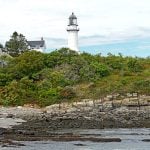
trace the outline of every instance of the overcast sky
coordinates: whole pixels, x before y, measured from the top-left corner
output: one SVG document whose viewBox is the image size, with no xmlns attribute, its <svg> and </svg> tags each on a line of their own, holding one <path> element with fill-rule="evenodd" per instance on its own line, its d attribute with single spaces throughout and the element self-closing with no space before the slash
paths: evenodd
<svg viewBox="0 0 150 150">
<path fill-rule="evenodd" d="M 106 54 L 109 52 L 116 54 L 120 52 L 126 55 L 139 56 L 150 56 L 150 0 L 0 0 L 0 43 L 4 44 L 6 40 L 8 40 L 11 34 L 16 31 L 23 34 L 29 40 L 36 40 L 43 36 L 46 41 L 48 51 L 53 49 L 67 46 L 67 34 L 66 29 L 69 15 L 74 12 L 78 18 L 78 22 L 80 30 L 79 33 L 79 42 L 81 51 L 85 51 L 93 53 L 99 53 Z"/>
</svg>

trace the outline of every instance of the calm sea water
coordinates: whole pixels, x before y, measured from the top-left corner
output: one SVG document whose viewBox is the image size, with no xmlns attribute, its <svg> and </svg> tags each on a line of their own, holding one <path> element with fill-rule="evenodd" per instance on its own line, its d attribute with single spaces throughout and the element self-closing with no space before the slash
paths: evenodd
<svg viewBox="0 0 150 150">
<path fill-rule="evenodd" d="M 115 129 L 93 130 L 63 130 L 58 132 L 69 132 L 87 134 L 95 134 L 96 137 L 98 135 L 96 134 L 101 134 L 101 137 L 117 137 L 122 139 L 122 142 L 103 143 L 85 142 L 76 141 L 74 142 L 54 142 L 50 141 L 28 142 L 20 142 L 23 143 L 27 146 L 21 147 L 7 147 L 9 148 L 3 147 L 5 148 L 0 147 L 0 150 L 19 150 L 17 149 L 26 150 L 150 150 L 150 142 L 144 142 L 141 140 L 146 139 L 150 139 L 150 128 L 146 129 L 142 128 L 138 129 Z M 78 146 L 75 144 L 83 144 L 83 146 Z"/>
</svg>

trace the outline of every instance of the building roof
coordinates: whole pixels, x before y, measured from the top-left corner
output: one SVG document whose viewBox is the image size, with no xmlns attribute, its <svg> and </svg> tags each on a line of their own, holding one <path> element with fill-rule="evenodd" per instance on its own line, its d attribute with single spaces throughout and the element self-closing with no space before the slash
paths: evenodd
<svg viewBox="0 0 150 150">
<path fill-rule="evenodd" d="M 28 45 L 31 47 L 38 47 L 36 46 L 40 47 L 44 47 L 45 45 L 45 41 L 43 40 L 39 40 L 41 41 L 27 41 Z"/>
</svg>

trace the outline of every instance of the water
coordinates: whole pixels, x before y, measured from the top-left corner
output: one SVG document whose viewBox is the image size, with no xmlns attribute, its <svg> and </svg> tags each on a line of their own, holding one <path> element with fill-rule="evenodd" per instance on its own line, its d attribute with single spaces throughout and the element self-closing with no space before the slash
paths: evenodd
<svg viewBox="0 0 150 150">
<path fill-rule="evenodd" d="M 0 147 L 0 150 L 19 150 L 17 149 L 26 150 L 150 150 L 150 142 L 144 142 L 141 140 L 146 139 L 150 139 L 150 128 L 146 129 L 143 128 L 139 129 L 114 129 L 94 130 L 67 130 L 57 131 L 62 133 L 67 132 L 71 132 L 85 134 L 95 134 L 95 136 L 98 136 L 98 134 L 101 134 L 100 138 L 101 137 L 115 137 L 120 138 L 123 140 L 120 142 L 104 143 L 86 142 L 82 142 L 78 141 L 72 142 L 55 142 L 51 141 L 27 142 L 20 142 L 23 143 L 27 146 L 21 147 L 4 147 Z M 84 144 L 81 146 L 82 145 L 77 146 L 76 144 Z"/>
</svg>

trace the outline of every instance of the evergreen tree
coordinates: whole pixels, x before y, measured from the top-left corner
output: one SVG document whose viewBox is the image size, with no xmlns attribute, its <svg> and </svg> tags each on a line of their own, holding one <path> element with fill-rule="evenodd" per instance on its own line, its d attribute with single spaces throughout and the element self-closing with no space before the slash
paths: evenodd
<svg viewBox="0 0 150 150">
<path fill-rule="evenodd" d="M 28 50 L 28 47 L 27 40 L 26 40 L 24 35 L 23 34 L 19 34 L 16 32 L 15 31 L 8 42 L 7 41 L 5 46 L 6 48 L 9 55 L 10 53 L 10 55 L 15 57 L 24 52 Z"/>
</svg>

